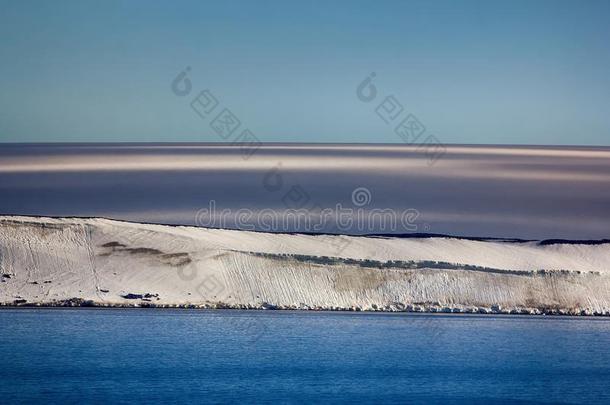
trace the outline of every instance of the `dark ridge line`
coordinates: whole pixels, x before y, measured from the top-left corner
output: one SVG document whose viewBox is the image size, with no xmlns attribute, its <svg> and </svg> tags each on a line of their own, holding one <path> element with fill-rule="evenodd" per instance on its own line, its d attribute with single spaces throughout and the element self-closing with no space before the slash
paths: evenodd
<svg viewBox="0 0 610 405">
<path fill-rule="evenodd" d="M 257 252 L 242 252 L 253 256 L 281 260 L 294 260 L 298 262 L 304 263 L 326 265 L 350 265 L 357 266 L 361 268 L 380 269 L 409 270 L 418 270 L 427 269 L 457 271 L 473 271 L 486 273 L 503 274 L 532 277 L 533 276 L 559 275 L 563 276 L 572 275 L 601 275 L 601 272 L 560 269 L 548 269 L 526 270 L 502 269 L 468 264 L 429 260 L 389 260 L 385 261 L 366 259 L 351 259 L 338 257 L 305 255 L 301 254 L 281 254 Z"/>
<path fill-rule="evenodd" d="M 576 240 L 554 239 L 549 239 L 543 240 L 538 242 L 538 245 L 548 245 L 563 244 L 586 245 L 598 245 L 610 243 L 610 239 L 603 238 L 605 239 L 593 240 Z"/>
<path fill-rule="evenodd" d="M 418 238 L 422 239 L 437 238 L 441 238 L 476 241 L 492 241 L 497 242 L 520 243 L 537 242 L 537 245 L 544 246 L 557 244 L 580 245 L 595 245 L 610 244 L 610 239 L 575 240 L 565 239 L 557 239 L 553 238 L 540 240 L 532 239 L 493 237 L 459 236 L 449 234 L 433 233 L 374 233 L 360 234 L 344 233 L 283 231 L 274 231 L 252 230 L 216 227 L 204 227 L 192 225 L 151 222 L 145 222 L 111 218 L 102 216 L 69 216 L 47 215 L 2 214 L 0 214 L 0 221 L 7 221 L 2 216 L 16 216 L 42 219 L 46 218 L 57 219 L 86 219 L 93 220 L 97 219 L 134 224 L 166 226 L 176 228 L 185 228 L 206 229 L 248 232 L 266 234 L 291 235 L 322 236 L 339 236 L 399 239 Z"/>
<path fill-rule="evenodd" d="M 508 238 L 460 236 L 458 237 L 446 234 L 436 234 L 414 233 L 412 234 L 368 234 L 365 236 L 374 237 L 407 238 L 447 238 L 476 241 L 493 241 L 518 243 L 537 242 L 537 245 L 543 246 L 559 244 L 584 245 L 600 245 L 610 243 L 610 239 L 584 240 L 554 239 L 548 239 L 538 240 L 530 239 Z"/>
<path fill-rule="evenodd" d="M 361 236 L 387 238 L 406 238 L 404 239 L 413 238 L 445 238 L 466 240 L 475 241 L 488 241 L 511 242 L 516 243 L 539 242 L 539 240 L 531 239 L 512 238 L 492 237 L 461 236 L 457 236 L 448 234 L 432 233 L 398 233 L 396 234 L 372 233 L 363 235 Z"/>
</svg>

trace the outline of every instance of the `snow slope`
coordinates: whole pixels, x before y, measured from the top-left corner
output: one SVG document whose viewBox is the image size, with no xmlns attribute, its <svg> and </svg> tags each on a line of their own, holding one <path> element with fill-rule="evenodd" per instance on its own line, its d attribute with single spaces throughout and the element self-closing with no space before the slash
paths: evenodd
<svg viewBox="0 0 610 405">
<path fill-rule="evenodd" d="M 453 238 L 405 238 L 280 234 L 129 223 L 104 219 L 46 218 L 3 216 L 0 221 L 0 303 L 6 305 L 200 306 L 205 307 L 290 308 L 438 311 L 610 314 L 610 244 L 558 244 L 542 245 L 536 242 L 476 241 Z"/>
</svg>

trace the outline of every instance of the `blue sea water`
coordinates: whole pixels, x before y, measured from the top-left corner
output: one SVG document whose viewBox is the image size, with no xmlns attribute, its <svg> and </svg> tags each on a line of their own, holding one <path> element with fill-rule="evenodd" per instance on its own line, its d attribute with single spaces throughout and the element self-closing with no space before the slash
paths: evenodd
<svg viewBox="0 0 610 405">
<path fill-rule="evenodd" d="M 402 402 L 482 403 L 493 402 L 554 403 L 608 403 L 610 399 L 610 320 L 598 318 L 337 313 L 329 312 L 163 310 L 157 309 L 12 309 L 0 311 L 0 402 L 100 403 L 105 402 L 199 402 L 298 403 L 341 402 L 393 403 Z"/>
</svg>

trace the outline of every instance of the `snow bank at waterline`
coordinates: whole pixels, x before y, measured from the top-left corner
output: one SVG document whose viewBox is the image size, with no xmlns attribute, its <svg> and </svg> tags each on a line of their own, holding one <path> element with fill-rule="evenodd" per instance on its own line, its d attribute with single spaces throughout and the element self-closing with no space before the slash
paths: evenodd
<svg viewBox="0 0 610 405">
<path fill-rule="evenodd" d="M 129 223 L 104 219 L 46 218 L 2 216 L 0 222 L 0 305 L 63 305 L 255 308 L 520 313 L 610 314 L 610 244 L 554 243 L 495 241 L 478 241 L 444 237 L 422 238 L 366 237 L 260 233 L 255 232 Z"/>
</svg>

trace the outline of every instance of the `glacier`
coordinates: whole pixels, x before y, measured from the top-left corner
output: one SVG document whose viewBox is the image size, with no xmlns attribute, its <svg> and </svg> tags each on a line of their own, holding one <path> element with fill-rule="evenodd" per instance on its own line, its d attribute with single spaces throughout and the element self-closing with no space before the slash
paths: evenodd
<svg viewBox="0 0 610 405">
<path fill-rule="evenodd" d="M 57 218 L 14 216 L 0 216 L 0 306 L 185 307 L 194 308 L 291 309 L 329 310 L 594 315 L 610 315 L 610 243 L 603 241 L 568 242 L 562 241 L 477 240 L 453 237 L 410 237 L 287 234 L 136 223 L 97 218 Z"/>
</svg>

